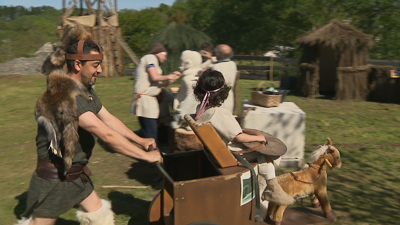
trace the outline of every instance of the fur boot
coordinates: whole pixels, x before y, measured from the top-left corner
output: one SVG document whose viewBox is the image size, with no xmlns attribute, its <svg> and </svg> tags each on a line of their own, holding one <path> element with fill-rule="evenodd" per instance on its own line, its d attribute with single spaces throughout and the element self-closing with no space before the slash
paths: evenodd
<svg viewBox="0 0 400 225">
<path fill-rule="evenodd" d="M 20 221 L 19 219 L 15 225 L 29 225 L 32 219 L 32 217 L 27 218 L 23 217 L 23 219 L 22 217 Z"/>
<path fill-rule="evenodd" d="M 276 178 L 272 178 L 274 179 L 267 180 L 267 187 L 264 192 L 263 195 L 262 200 L 266 200 L 270 202 L 273 202 L 279 205 L 289 205 L 293 204 L 296 200 L 291 196 L 284 191 L 278 183 Z"/>
<path fill-rule="evenodd" d="M 101 208 L 94 212 L 84 212 L 82 208 L 81 208 L 77 211 L 76 216 L 81 225 L 114 225 L 114 217 L 113 212 L 111 209 L 111 203 L 103 199 L 100 200 L 102 204 Z"/>
</svg>

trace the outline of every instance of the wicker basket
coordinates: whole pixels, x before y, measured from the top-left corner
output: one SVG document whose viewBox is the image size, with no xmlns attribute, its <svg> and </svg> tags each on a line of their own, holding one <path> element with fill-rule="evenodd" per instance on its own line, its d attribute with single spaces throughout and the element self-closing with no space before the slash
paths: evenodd
<svg viewBox="0 0 400 225">
<path fill-rule="evenodd" d="M 267 107 L 278 107 L 281 102 L 282 98 L 282 94 L 274 95 L 267 94 L 261 93 L 261 87 L 264 82 L 260 82 L 257 87 L 257 91 L 253 91 L 252 94 L 252 102 L 253 104 L 262 106 Z M 265 86 L 262 91 L 263 92 L 265 92 Z"/>
</svg>

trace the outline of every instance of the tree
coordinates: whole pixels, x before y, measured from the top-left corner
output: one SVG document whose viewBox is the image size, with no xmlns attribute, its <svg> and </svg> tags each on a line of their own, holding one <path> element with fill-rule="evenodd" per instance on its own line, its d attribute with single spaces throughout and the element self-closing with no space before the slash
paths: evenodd
<svg viewBox="0 0 400 225">
<path fill-rule="evenodd" d="M 199 51 L 200 46 L 203 42 L 207 42 L 212 39 L 202 32 L 197 30 L 181 21 L 180 22 L 174 21 L 171 22 L 165 27 L 156 33 L 150 42 L 150 46 L 156 43 L 161 43 L 167 48 L 168 52 L 168 59 L 162 66 L 164 72 L 168 73 L 177 70 L 180 63 L 180 55 L 182 51 L 186 50 L 190 50 Z M 181 18 L 181 16 L 177 16 L 174 18 Z"/>
<path fill-rule="evenodd" d="M 150 8 L 139 11 L 123 9 L 119 13 L 119 22 L 122 32 L 123 37 L 133 51 L 139 56 L 146 54 L 149 50 L 148 44 L 151 39 L 156 32 L 164 27 L 166 23 L 167 17 L 166 15 L 155 8 Z"/>
</svg>

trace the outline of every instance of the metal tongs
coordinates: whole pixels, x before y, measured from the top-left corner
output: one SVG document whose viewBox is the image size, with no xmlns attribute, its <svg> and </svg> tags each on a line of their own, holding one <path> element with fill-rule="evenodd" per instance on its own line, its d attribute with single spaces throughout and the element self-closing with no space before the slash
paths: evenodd
<svg viewBox="0 0 400 225">
<path fill-rule="evenodd" d="M 163 166 L 163 162 L 155 162 L 156 167 L 157 167 L 164 177 L 166 179 L 171 183 L 175 183 L 174 182 L 173 180 L 165 170 Z M 156 151 L 159 149 L 153 149 L 153 147 L 154 146 L 150 145 L 148 151 Z M 161 151 L 160 153 L 162 156 L 162 157 L 164 156 Z"/>
</svg>

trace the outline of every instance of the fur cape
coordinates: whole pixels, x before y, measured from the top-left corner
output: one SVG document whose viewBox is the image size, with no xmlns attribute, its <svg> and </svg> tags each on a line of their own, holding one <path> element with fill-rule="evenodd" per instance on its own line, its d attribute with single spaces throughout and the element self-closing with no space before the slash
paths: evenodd
<svg viewBox="0 0 400 225">
<path fill-rule="evenodd" d="M 83 95 L 89 102 L 89 98 L 85 91 L 87 89 L 76 80 L 69 77 L 62 69 L 65 64 L 65 54 L 68 46 L 77 41 L 82 40 L 92 40 L 92 35 L 82 26 L 78 25 L 70 28 L 57 44 L 54 52 L 47 58 L 42 66 L 42 72 L 49 75 L 47 82 L 47 91 L 37 100 L 35 111 L 35 116 L 37 123 L 44 126 L 48 134 L 48 139 L 50 143 L 49 149 L 51 153 L 63 159 L 63 165 L 56 165 L 57 167 L 61 166 L 65 175 L 71 167 L 73 158 L 75 154 L 75 144 L 79 141 L 78 130 L 78 115 L 76 101 L 77 95 Z"/>
<path fill-rule="evenodd" d="M 85 91 L 86 88 L 80 83 L 66 75 L 62 70 L 52 72 L 49 76 L 47 90 L 37 101 L 35 111 L 35 117 L 38 123 L 44 126 L 47 132 L 50 143 L 49 150 L 50 148 L 51 153 L 63 159 L 64 175 L 71 168 L 72 162 L 75 152 L 75 144 L 79 141 L 78 130 L 79 116 L 77 111 L 76 98 L 79 95 L 83 95 L 89 102 L 89 98 Z"/>
</svg>

